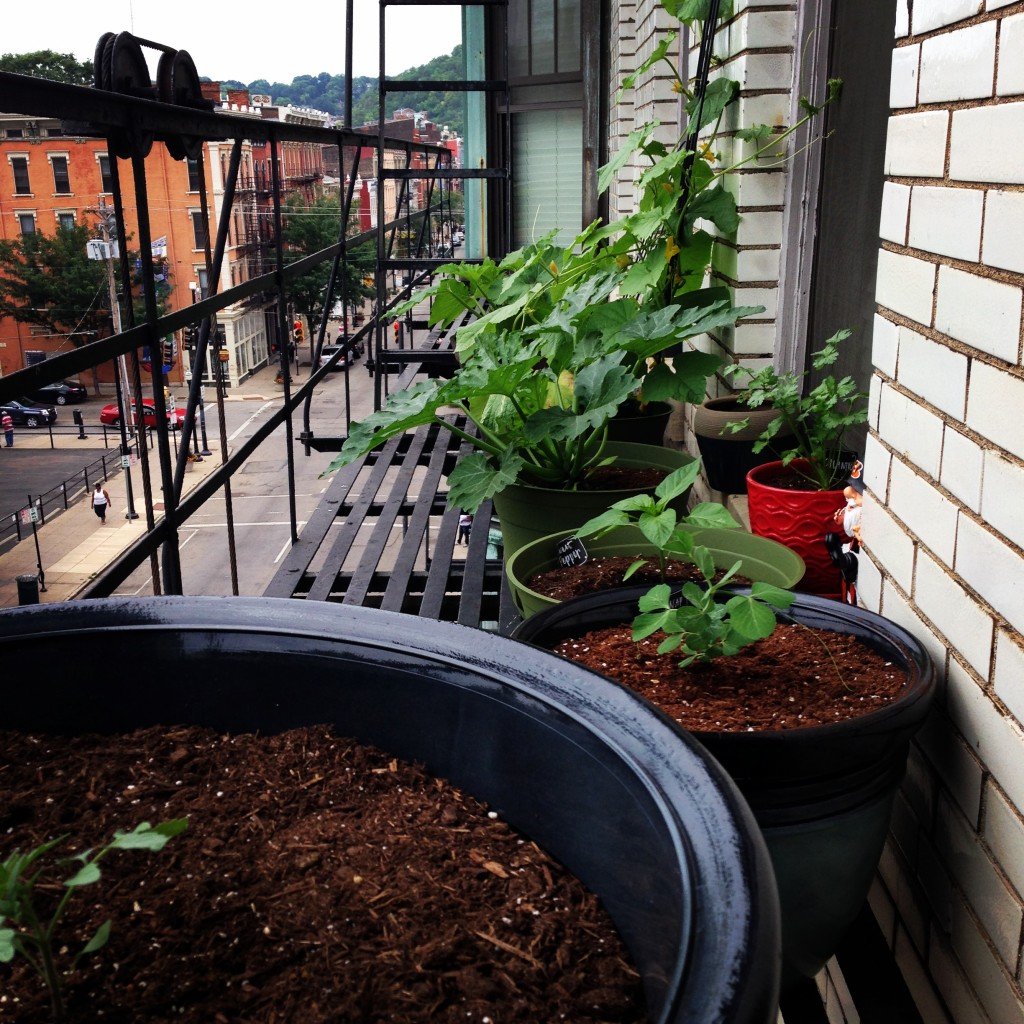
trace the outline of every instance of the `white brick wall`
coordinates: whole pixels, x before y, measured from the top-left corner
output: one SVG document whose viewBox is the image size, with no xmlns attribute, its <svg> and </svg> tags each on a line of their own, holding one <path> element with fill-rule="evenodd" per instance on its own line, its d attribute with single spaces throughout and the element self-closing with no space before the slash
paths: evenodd
<svg viewBox="0 0 1024 1024">
<path fill-rule="evenodd" d="M 983 262 L 989 265 L 1024 273 L 1024 193 L 992 190 L 986 194 L 985 227 L 983 247 Z"/>
<path fill-rule="evenodd" d="M 899 366 L 897 378 L 899 383 L 929 403 L 959 419 L 965 414 L 968 362 L 967 357 L 904 327 L 899 327 Z"/>
<path fill-rule="evenodd" d="M 991 96 L 993 87 L 992 68 L 994 64 L 996 39 L 996 23 L 991 21 L 929 38 L 921 46 L 921 63 L 919 96 L 921 104 Z"/>
<path fill-rule="evenodd" d="M 945 699 L 918 739 L 925 757 L 894 817 L 891 853 L 872 903 L 894 935 L 894 952 L 925 1018 L 961 1024 L 1024 1024 L 1022 936 L 1024 925 L 1024 373 L 1021 347 L 1024 276 L 1024 71 L 1024 10 L 1018 0 L 899 0 L 895 35 L 911 41 L 894 49 L 886 173 L 880 233 L 883 240 L 876 295 L 882 310 L 875 322 L 871 458 L 885 452 L 864 508 L 865 580 L 860 599 L 916 632 L 945 669 Z M 936 809 L 912 793 L 938 793 Z"/>
<path fill-rule="evenodd" d="M 978 261 L 980 249 L 984 192 L 974 189 L 915 186 L 912 190 L 909 229 L 909 245 L 914 248 L 961 259 Z"/>
<path fill-rule="evenodd" d="M 928 111 L 914 114 L 903 114 L 891 117 L 888 126 L 886 153 L 886 173 L 893 175 L 924 177 L 941 177 L 944 172 L 949 116 L 947 111 Z"/>
<path fill-rule="evenodd" d="M 970 345 L 1010 362 L 1017 362 L 1020 343 L 1021 317 L 1021 288 L 942 265 L 939 269 L 938 297 L 935 323 L 936 329 Z"/>
<path fill-rule="evenodd" d="M 876 289 L 876 301 L 881 305 L 926 325 L 931 323 L 932 306 L 935 287 L 936 266 L 932 263 L 909 256 L 883 250 L 879 253 Z"/>
<path fill-rule="evenodd" d="M 1006 18 L 1002 22 L 1000 32 L 1000 48 L 996 90 L 1000 96 L 1024 94 L 1024 13 Z"/>
<path fill-rule="evenodd" d="M 1024 143 L 1024 102 L 953 111 L 950 150 L 950 176 L 959 180 L 998 183 L 1024 183 L 1024 162 L 1020 157 Z M 903 115 L 909 117 L 922 115 Z"/>
</svg>

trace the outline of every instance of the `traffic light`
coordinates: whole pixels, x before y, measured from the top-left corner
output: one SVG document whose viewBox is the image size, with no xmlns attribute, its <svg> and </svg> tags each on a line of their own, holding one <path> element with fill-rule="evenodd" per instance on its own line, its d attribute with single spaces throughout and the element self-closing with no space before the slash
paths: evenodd
<svg viewBox="0 0 1024 1024">
<path fill-rule="evenodd" d="M 293 323 L 293 340 L 297 345 L 302 343 L 304 339 L 304 335 L 303 326 L 300 320 L 295 320 Z"/>
<path fill-rule="evenodd" d="M 165 367 L 171 367 L 175 364 L 176 350 L 176 342 L 173 335 L 168 335 L 162 339 L 160 348 L 162 365 Z"/>
</svg>

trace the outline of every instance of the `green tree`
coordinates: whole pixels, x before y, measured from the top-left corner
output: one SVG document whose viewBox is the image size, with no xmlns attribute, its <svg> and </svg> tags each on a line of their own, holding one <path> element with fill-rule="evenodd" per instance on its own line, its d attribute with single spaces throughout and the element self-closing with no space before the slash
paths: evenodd
<svg viewBox="0 0 1024 1024">
<path fill-rule="evenodd" d="M 10 317 L 19 322 L 46 328 L 52 333 L 69 335 L 77 348 L 110 325 L 103 263 L 87 259 L 86 246 L 91 236 L 89 229 L 81 225 L 70 228 L 63 228 L 50 235 L 37 232 L 0 242 L 0 315 Z"/>
<path fill-rule="evenodd" d="M 78 61 L 73 54 L 63 54 L 47 49 L 22 54 L 6 53 L 0 56 L 0 70 L 45 79 L 79 85 L 93 85 L 93 60 Z"/>
<path fill-rule="evenodd" d="M 283 239 L 287 258 L 292 261 L 337 243 L 341 212 L 340 199 L 335 195 L 321 195 L 311 204 L 307 204 L 301 195 L 293 194 L 285 205 Z M 297 313 L 306 316 L 311 325 L 317 323 L 322 315 L 331 268 L 331 261 L 325 261 L 292 281 L 289 293 Z M 370 245 L 364 244 L 349 252 L 346 266 L 348 300 L 351 305 L 373 296 L 374 290 L 364 284 L 364 278 L 373 272 L 373 251 Z M 341 297 L 341 281 L 335 287 L 335 298 Z"/>
</svg>

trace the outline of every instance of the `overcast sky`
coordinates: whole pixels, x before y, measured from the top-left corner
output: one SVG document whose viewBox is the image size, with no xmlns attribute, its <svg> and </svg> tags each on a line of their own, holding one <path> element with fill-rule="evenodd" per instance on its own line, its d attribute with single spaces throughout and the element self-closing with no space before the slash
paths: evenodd
<svg viewBox="0 0 1024 1024">
<path fill-rule="evenodd" d="M 14 53 L 46 49 L 90 59 L 101 32 L 129 30 L 142 37 L 190 51 L 201 75 L 217 80 L 238 79 L 247 82 L 260 78 L 289 83 L 297 74 L 344 73 L 345 0 L 299 0 L 293 3 L 247 0 L 240 3 L 183 3 L 172 0 L 48 0 L 40 5 L 16 3 L 5 18 L 1 50 Z M 450 51 L 461 38 L 461 7 L 389 7 L 387 24 L 388 74 L 394 74 Z M 355 0 L 354 74 L 377 76 L 377 0 Z"/>
</svg>

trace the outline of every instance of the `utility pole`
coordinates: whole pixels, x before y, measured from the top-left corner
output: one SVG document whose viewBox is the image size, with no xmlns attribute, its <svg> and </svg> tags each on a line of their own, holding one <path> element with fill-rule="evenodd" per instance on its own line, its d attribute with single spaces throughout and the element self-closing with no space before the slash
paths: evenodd
<svg viewBox="0 0 1024 1024">
<path fill-rule="evenodd" d="M 122 353 L 117 358 L 117 395 L 118 399 L 122 465 L 125 476 L 128 506 L 125 518 L 131 520 L 139 518 L 134 506 L 134 497 L 130 465 L 130 448 L 128 443 L 126 422 L 130 413 L 131 401 L 126 402 L 125 397 L 131 394 L 125 357 Z M 116 226 L 114 210 L 101 200 L 98 210 L 100 228 L 104 245 L 109 301 L 114 330 L 116 334 L 122 333 L 121 309 L 117 295 L 114 275 L 111 236 L 111 228 Z M 137 412 L 140 417 L 144 414 L 141 408 Z M 121 258 L 127 258 L 127 254 L 121 254 Z"/>
</svg>

